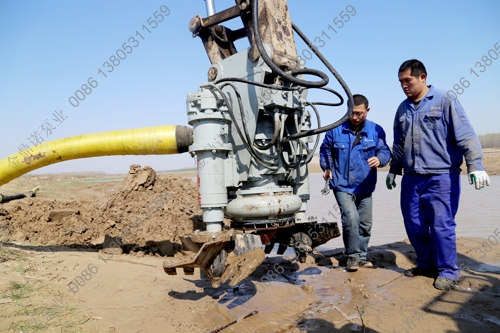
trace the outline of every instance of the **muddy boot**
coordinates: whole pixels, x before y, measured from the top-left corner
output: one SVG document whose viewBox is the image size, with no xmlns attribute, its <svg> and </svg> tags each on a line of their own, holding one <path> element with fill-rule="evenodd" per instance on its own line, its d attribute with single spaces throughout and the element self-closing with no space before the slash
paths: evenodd
<svg viewBox="0 0 500 333">
<path fill-rule="evenodd" d="M 359 260 L 359 267 L 364 268 L 373 268 L 373 263 L 369 261 L 365 260 Z"/>
<path fill-rule="evenodd" d="M 441 290 L 445 290 L 449 291 L 452 287 L 457 285 L 457 282 L 454 280 L 448 279 L 443 277 L 439 277 L 435 280 L 434 285 L 434 287 L 437 289 Z"/>
<path fill-rule="evenodd" d="M 359 267 L 359 262 L 358 258 L 354 257 L 348 257 L 347 264 L 347 270 L 350 271 L 357 271 Z"/>
<path fill-rule="evenodd" d="M 410 269 L 404 271 L 404 275 L 407 277 L 423 276 L 428 277 L 435 278 L 438 276 L 437 275 L 434 271 L 426 269 L 423 269 L 418 266 L 417 266 Z"/>
</svg>

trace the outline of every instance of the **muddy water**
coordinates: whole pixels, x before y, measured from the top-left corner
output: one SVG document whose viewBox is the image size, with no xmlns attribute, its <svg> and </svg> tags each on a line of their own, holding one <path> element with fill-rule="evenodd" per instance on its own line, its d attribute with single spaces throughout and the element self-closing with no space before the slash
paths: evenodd
<svg viewBox="0 0 500 333">
<path fill-rule="evenodd" d="M 492 245 L 495 244 L 494 234 L 496 229 L 499 242 L 498 246 L 500 249 L 500 176 L 490 176 L 491 185 L 479 191 L 468 183 L 467 177 L 463 175 L 461 179 L 462 188 L 459 209 L 456 217 L 457 227 L 457 237 L 476 237 L 487 238 L 492 235 L 490 239 Z M 407 237 L 404 227 L 399 204 L 400 200 L 401 176 L 396 176 L 397 189 L 389 190 L 385 187 L 386 172 L 378 172 L 378 179 L 376 191 L 374 192 L 372 237 L 369 246 L 385 244 L 403 240 Z M 332 192 L 325 196 L 320 193 L 325 184 L 321 173 L 311 173 L 310 178 L 310 190 L 311 200 L 309 200 L 307 214 L 316 217 L 319 222 L 337 222 L 341 228 L 341 222 L 339 212 L 334 209 L 336 202 Z M 342 239 L 339 237 L 318 248 L 320 250 L 326 250 L 343 247 Z M 294 253 L 290 249 L 285 254 Z M 194 183 L 197 178 L 191 178 Z"/>
<path fill-rule="evenodd" d="M 469 184 L 466 176 L 461 176 L 462 187 L 459 210 L 456 217 L 457 227 L 457 236 L 476 237 L 487 238 L 496 231 L 500 236 L 500 176 L 491 176 L 491 185 L 479 191 Z M 369 245 L 377 245 L 400 241 L 407 237 L 403 223 L 399 204 L 401 176 L 396 178 L 397 188 L 389 191 L 385 186 L 386 172 L 378 172 L 377 190 L 374 192 L 372 236 Z M 320 173 L 314 173 L 310 175 L 311 199 L 308 206 L 308 215 L 316 216 L 319 221 L 337 221 L 341 227 L 339 214 L 334 209 L 335 199 L 331 191 L 327 196 L 320 195 L 325 183 Z M 342 239 L 339 237 L 320 247 L 319 250 L 324 250 L 343 247 Z M 494 236 L 489 239 L 495 244 Z"/>
</svg>

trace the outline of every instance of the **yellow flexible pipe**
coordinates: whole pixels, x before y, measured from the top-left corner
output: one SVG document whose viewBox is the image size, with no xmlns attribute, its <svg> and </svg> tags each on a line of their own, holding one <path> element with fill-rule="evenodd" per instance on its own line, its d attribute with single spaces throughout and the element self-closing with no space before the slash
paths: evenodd
<svg viewBox="0 0 500 333">
<path fill-rule="evenodd" d="M 0 161 L 0 186 L 22 175 L 39 168 L 64 161 L 75 159 L 101 156 L 124 155 L 150 155 L 175 154 L 187 151 L 187 147 L 192 143 L 192 131 L 190 127 L 170 125 L 98 133 L 76 136 L 47 142 L 11 155 Z"/>
</svg>

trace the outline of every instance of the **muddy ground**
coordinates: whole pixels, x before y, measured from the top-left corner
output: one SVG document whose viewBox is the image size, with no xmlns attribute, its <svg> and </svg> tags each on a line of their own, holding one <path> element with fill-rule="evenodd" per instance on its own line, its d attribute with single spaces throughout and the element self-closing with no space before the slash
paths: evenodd
<svg viewBox="0 0 500 333">
<path fill-rule="evenodd" d="M 500 245 L 494 245 L 494 239 L 459 238 L 457 242 L 463 278 L 457 287 L 448 291 L 439 291 L 432 287 L 433 280 L 425 277 L 406 278 L 401 273 L 415 264 L 413 248 L 405 241 L 370 248 L 369 258 L 374 264 L 374 269 L 361 269 L 353 273 L 344 271 L 345 259 L 341 248 L 323 253 L 325 259 L 313 254 L 305 264 L 298 263 L 293 256 L 269 256 L 251 276 L 235 288 L 225 286 L 214 290 L 209 280 L 198 269 L 192 276 L 167 276 L 161 267 L 166 255 L 178 254 L 180 247 L 177 235 L 203 228 L 197 200 L 196 184 L 189 179 L 171 175 L 158 175 L 152 184 L 154 170 L 132 166 L 130 174 L 125 177 L 104 177 L 97 182 L 88 182 L 92 177 L 68 176 L 25 176 L 0 187 L 1 194 L 24 192 L 36 185 L 42 186 L 36 197 L 0 204 L 0 331 L 11 332 L 211 332 L 235 320 L 240 320 L 222 332 L 500 332 Z M 259 311 L 246 319 L 241 319 L 255 311 Z"/>
<path fill-rule="evenodd" d="M 149 254 L 166 255 L 173 252 L 173 244 L 180 243 L 177 235 L 185 234 L 204 227 L 201 217 L 201 211 L 198 206 L 196 184 L 183 178 L 173 176 L 157 177 L 155 172 L 149 168 L 141 169 L 140 166 L 134 165 L 127 176 L 120 182 L 112 186 L 96 186 L 75 184 L 76 189 L 69 190 L 72 200 L 45 199 L 44 193 L 52 190 L 44 185 L 37 197 L 10 202 L 0 206 L 0 237 L 4 240 L 23 242 L 42 245 L 64 245 L 78 247 L 90 247 L 104 243 L 104 237 L 116 239 L 117 250 L 136 253 L 144 251 Z M 79 194 L 87 199 L 79 200 Z M 72 187 L 71 182 L 67 187 Z"/>
</svg>

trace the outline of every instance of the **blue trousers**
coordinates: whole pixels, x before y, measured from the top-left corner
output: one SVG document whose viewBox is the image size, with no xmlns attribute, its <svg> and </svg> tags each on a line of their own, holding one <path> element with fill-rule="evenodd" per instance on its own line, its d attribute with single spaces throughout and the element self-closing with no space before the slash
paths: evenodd
<svg viewBox="0 0 500 333">
<path fill-rule="evenodd" d="M 366 260 L 368 244 L 371 236 L 372 220 L 372 194 L 356 196 L 345 192 L 333 191 L 341 212 L 342 230 L 343 231 L 342 235 L 346 253 L 350 257 L 355 257 L 361 260 Z"/>
<path fill-rule="evenodd" d="M 440 277 L 456 280 L 460 271 L 457 265 L 455 222 L 455 216 L 458 209 L 460 193 L 460 176 L 456 174 L 428 175 L 405 174 L 402 179 L 401 200 L 401 209 L 407 234 L 411 243 L 415 250 L 417 263 L 422 268 L 437 271 Z"/>
</svg>

